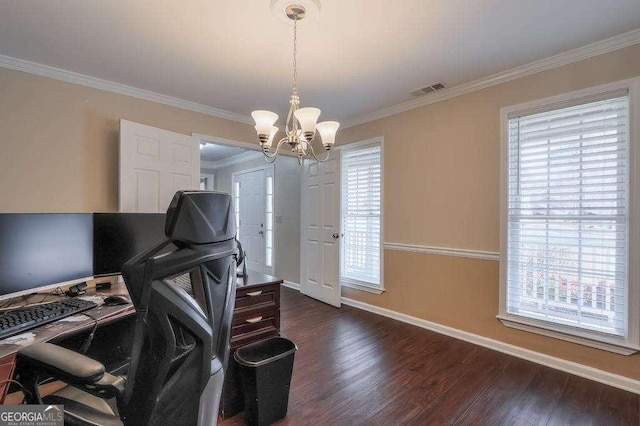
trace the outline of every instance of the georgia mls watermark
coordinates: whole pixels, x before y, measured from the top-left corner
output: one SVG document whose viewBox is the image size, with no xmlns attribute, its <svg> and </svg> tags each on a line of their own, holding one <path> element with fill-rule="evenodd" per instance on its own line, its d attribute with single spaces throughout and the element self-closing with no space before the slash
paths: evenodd
<svg viewBox="0 0 640 426">
<path fill-rule="evenodd" d="M 0 405 L 0 426 L 63 426 L 64 422 L 63 405 Z"/>
</svg>

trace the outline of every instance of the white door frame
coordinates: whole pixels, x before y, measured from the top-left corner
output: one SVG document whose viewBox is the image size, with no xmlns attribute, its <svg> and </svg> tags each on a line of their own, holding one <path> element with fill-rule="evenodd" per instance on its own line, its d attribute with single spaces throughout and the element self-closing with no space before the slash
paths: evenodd
<svg viewBox="0 0 640 426">
<path fill-rule="evenodd" d="M 275 236 L 276 228 L 275 213 L 276 199 L 277 197 L 275 193 L 275 168 L 273 163 L 232 172 L 231 185 L 232 191 L 231 196 L 234 197 L 235 184 L 237 176 L 248 173 L 259 171 L 265 171 L 265 176 L 271 176 L 273 180 L 273 203 L 272 218 L 273 222 L 272 225 L 273 229 L 272 242 L 272 258 L 271 267 L 266 267 L 266 259 L 264 265 L 265 273 L 272 275 L 275 273 L 276 256 L 276 240 Z M 265 181 L 264 201 L 264 205 L 265 217 L 266 215 L 266 202 L 267 198 L 266 189 L 266 178 Z M 264 254 L 266 252 L 266 235 L 263 239 L 264 243 L 262 249 Z M 265 218 L 265 232 L 266 230 L 266 216 Z"/>
<path fill-rule="evenodd" d="M 215 175 L 212 173 L 201 173 L 199 177 L 208 179 L 207 184 L 205 189 L 208 190 L 214 190 L 215 188 Z"/>
<path fill-rule="evenodd" d="M 209 143 L 230 146 L 241 148 L 254 151 L 262 151 L 260 146 L 257 140 L 253 143 L 226 138 L 197 133 L 192 133 L 192 137 L 196 140 L 198 144 L 203 143 Z M 281 150 L 279 155 L 283 155 L 292 157 L 296 157 L 295 153 L 285 150 Z"/>
</svg>

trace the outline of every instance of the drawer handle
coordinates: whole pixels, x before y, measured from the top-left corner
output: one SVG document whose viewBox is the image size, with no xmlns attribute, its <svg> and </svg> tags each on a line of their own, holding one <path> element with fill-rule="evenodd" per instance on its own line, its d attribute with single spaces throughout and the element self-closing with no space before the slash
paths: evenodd
<svg viewBox="0 0 640 426">
<path fill-rule="evenodd" d="M 258 322 L 262 320 L 264 318 L 261 316 L 260 316 L 253 318 L 244 320 L 248 323 L 253 324 Z"/>
<path fill-rule="evenodd" d="M 252 297 L 258 296 L 262 294 L 262 290 L 257 291 L 245 293 L 249 296 Z"/>
</svg>

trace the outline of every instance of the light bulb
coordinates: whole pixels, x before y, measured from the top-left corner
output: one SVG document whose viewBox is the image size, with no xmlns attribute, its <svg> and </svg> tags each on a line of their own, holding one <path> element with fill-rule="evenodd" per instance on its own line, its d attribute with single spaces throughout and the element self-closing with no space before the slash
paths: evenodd
<svg viewBox="0 0 640 426">
<path fill-rule="evenodd" d="M 301 108 L 295 111 L 294 115 L 300 124 L 303 136 L 306 141 L 312 141 L 315 134 L 317 120 L 321 112 L 320 109 L 311 107 L 304 107 L 306 108 Z"/>
<path fill-rule="evenodd" d="M 272 125 L 271 130 L 267 142 L 262 145 L 263 149 L 269 150 L 272 145 L 275 136 L 278 132 L 279 131 L 278 127 Z"/>
<path fill-rule="evenodd" d="M 335 142 L 336 133 L 340 125 L 340 123 L 336 121 L 327 121 L 325 122 L 318 123 L 316 127 L 321 137 L 323 146 L 324 146 L 326 151 L 331 150 Z"/>
<path fill-rule="evenodd" d="M 263 144 L 267 142 L 271 132 L 272 127 L 278 118 L 277 114 L 269 111 L 261 110 L 257 110 L 252 112 L 252 116 L 256 123 L 255 128 L 259 139 L 261 144 Z"/>
</svg>

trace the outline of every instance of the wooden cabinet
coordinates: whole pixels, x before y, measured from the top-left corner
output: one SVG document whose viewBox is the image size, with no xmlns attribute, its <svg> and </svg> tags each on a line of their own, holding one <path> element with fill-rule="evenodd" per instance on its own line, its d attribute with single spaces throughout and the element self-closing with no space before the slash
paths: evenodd
<svg viewBox="0 0 640 426">
<path fill-rule="evenodd" d="M 225 382 L 220 407 L 220 413 L 223 419 L 233 416 L 243 410 L 244 403 L 241 389 L 240 374 L 238 366 L 232 356 L 238 347 L 280 334 L 280 285 L 283 281 L 268 275 L 249 271 L 246 280 L 238 279 L 231 335 L 231 353 L 225 378 Z"/>
<path fill-rule="evenodd" d="M 232 324 L 231 339 L 231 343 L 232 353 L 239 347 L 268 337 L 280 335 L 280 283 L 270 283 L 256 286 L 238 289 L 236 295 L 236 305 Z"/>
</svg>

